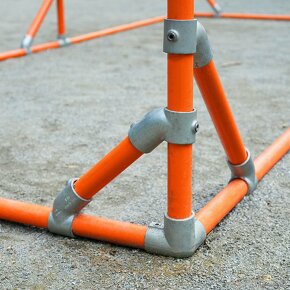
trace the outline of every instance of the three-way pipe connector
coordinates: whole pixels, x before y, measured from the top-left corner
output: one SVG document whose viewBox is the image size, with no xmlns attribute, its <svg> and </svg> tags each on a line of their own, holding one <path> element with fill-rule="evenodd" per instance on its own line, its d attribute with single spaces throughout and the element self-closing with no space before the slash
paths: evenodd
<svg viewBox="0 0 290 290">
<path fill-rule="evenodd" d="M 138 150 L 144 153 L 149 153 L 161 143 L 164 141 L 174 144 L 193 144 L 195 141 L 195 136 L 199 127 L 197 120 L 197 111 L 195 110 L 188 112 L 178 112 L 169 110 L 166 108 L 159 108 L 150 112 L 140 121 L 138 123 L 132 124 L 128 134 L 131 142 Z"/>
<path fill-rule="evenodd" d="M 247 183 L 248 187 L 248 194 L 251 194 L 256 188 L 258 184 L 258 180 L 256 176 L 255 170 L 255 166 L 249 150 L 247 149 L 246 148 L 247 154 L 247 159 L 241 164 L 236 165 L 231 163 L 230 161 L 227 161 L 229 167 L 231 171 L 231 177 L 229 182 L 230 182 L 235 179 L 241 179 L 245 181 Z"/>
<path fill-rule="evenodd" d="M 150 225 L 146 233 L 145 240 L 145 250 L 150 253 L 174 257 L 179 258 L 183 258 L 190 257 L 196 250 L 204 241 L 206 237 L 206 232 L 203 225 L 192 215 L 192 216 L 186 219 L 174 219 L 169 217 L 165 214 L 164 221 L 164 227 L 154 223 Z"/>
<path fill-rule="evenodd" d="M 54 201 L 53 205 L 53 209 L 49 217 L 48 225 L 48 229 L 50 232 L 69 237 L 74 237 L 72 229 L 72 224 L 75 217 L 91 200 L 84 199 L 78 195 L 74 189 L 74 184 L 78 179 L 70 179 L 68 182 L 66 187 L 59 193 Z"/>
</svg>

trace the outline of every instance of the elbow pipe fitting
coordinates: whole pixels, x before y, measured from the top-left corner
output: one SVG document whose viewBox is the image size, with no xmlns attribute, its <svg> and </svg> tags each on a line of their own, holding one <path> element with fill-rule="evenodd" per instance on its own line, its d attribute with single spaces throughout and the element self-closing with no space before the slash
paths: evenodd
<svg viewBox="0 0 290 290">
<path fill-rule="evenodd" d="M 217 3 L 215 3 L 213 7 L 212 5 L 213 10 L 214 10 L 216 18 L 217 17 L 219 17 L 222 11 L 222 10 L 221 6 Z"/>
<path fill-rule="evenodd" d="M 196 219 L 195 219 L 194 215 L 186 219 L 174 219 L 169 217 L 165 214 L 164 221 L 164 228 L 163 228 L 157 224 L 153 224 L 148 227 L 145 237 L 145 251 L 155 254 L 179 258 L 183 258 L 190 257 L 203 242 L 206 237 L 206 232 L 203 225 Z"/>
<path fill-rule="evenodd" d="M 77 179 L 72 179 L 68 181 L 68 182 L 66 187 L 59 193 L 54 201 L 53 205 L 53 209 L 49 216 L 48 225 L 48 229 L 50 232 L 69 237 L 74 237 L 72 230 L 72 224 L 75 217 L 91 200 L 87 200 L 82 198 L 78 195 L 74 189 L 74 184 Z"/>
<path fill-rule="evenodd" d="M 194 54 L 194 66 L 195 68 L 199 68 L 205 66 L 212 60 L 213 56 L 212 50 L 208 39 L 207 33 L 205 29 L 202 24 L 198 21 L 197 22 L 197 42 L 196 51 Z"/>
<path fill-rule="evenodd" d="M 27 53 L 31 53 L 31 52 L 30 48 L 33 42 L 33 37 L 29 35 L 25 35 L 25 36 L 21 42 L 21 46 L 20 47 L 26 50 Z"/>
<path fill-rule="evenodd" d="M 159 108 L 150 112 L 139 122 L 131 125 L 128 135 L 131 142 L 138 150 L 144 153 L 149 153 L 164 141 L 174 144 L 194 144 L 196 132 L 198 131 L 199 125 L 197 121 L 197 111 L 195 110 L 188 112 L 178 112 L 169 110 L 166 108 Z"/>
<path fill-rule="evenodd" d="M 248 149 L 246 149 L 247 153 L 247 159 L 241 164 L 235 165 L 233 164 L 229 161 L 227 161 L 229 167 L 231 171 L 231 178 L 229 182 L 230 182 L 235 179 L 241 179 L 245 181 L 247 183 L 248 187 L 248 193 L 246 194 L 254 193 L 252 192 L 256 189 L 258 182 L 258 180 L 255 173 L 255 166 L 250 153 Z"/>
</svg>

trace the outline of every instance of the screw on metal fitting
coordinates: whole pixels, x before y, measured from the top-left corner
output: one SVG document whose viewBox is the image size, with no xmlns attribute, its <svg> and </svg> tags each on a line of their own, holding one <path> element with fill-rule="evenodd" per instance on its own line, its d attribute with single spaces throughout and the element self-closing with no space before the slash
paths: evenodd
<svg viewBox="0 0 290 290">
<path fill-rule="evenodd" d="M 67 186 L 59 193 L 54 201 L 53 205 L 53 209 L 49 217 L 48 226 L 48 230 L 54 233 L 70 237 L 74 237 L 72 230 L 72 224 L 75 217 L 91 200 L 87 200 L 82 198 L 78 195 L 74 189 L 74 184 L 77 179 L 72 179 L 68 181 Z"/>
<path fill-rule="evenodd" d="M 183 258 L 190 257 L 201 244 L 202 244 L 206 237 L 206 232 L 203 225 L 196 219 L 195 219 L 194 215 L 186 219 L 174 219 L 169 217 L 165 214 L 164 221 L 164 227 L 160 226 L 155 223 L 150 225 L 146 233 L 145 240 L 145 250 L 150 253 L 174 257 Z"/>
<path fill-rule="evenodd" d="M 193 128 L 193 129 L 196 134 L 199 130 L 200 126 L 198 122 L 197 121 Z"/>
<path fill-rule="evenodd" d="M 131 125 L 128 135 L 131 142 L 138 150 L 144 153 L 149 153 L 161 143 L 164 141 L 174 144 L 192 144 L 195 142 L 195 138 L 197 126 L 197 112 L 196 110 L 189 112 L 178 112 L 169 110 L 166 108 L 158 108 L 145 115 L 145 117 L 140 121 Z"/>
<path fill-rule="evenodd" d="M 229 182 L 230 182 L 235 179 L 241 179 L 243 180 L 247 183 L 248 187 L 248 194 L 252 193 L 256 188 L 258 183 L 258 181 L 255 172 L 255 166 L 250 153 L 248 149 L 246 149 L 247 153 L 247 159 L 241 164 L 235 165 L 227 161 L 229 167 L 231 171 L 231 178 Z"/>
<path fill-rule="evenodd" d="M 177 31 L 172 29 L 170 30 L 169 30 L 167 34 L 167 38 L 169 41 L 173 41 L 174 42 L 178 40 L 179 35 Z"/>
</svg>

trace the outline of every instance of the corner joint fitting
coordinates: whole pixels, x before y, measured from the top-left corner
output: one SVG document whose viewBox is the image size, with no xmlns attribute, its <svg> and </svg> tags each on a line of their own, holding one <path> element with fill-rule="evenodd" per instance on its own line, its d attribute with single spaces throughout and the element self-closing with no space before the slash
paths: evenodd
<svg viewBox="0 0 290 290">
<path fill-rule="evenodd" d="M 235 179 L 241 179 L 245 181 L 247 183 L 248 187 L 248 192 L 247 194 L 253 193 L 257 186 L 258 182 L 255 172 L 255 166 L 250 153 L 248 149 L 246 149 L 247 153 L 247 159 L 241 164 L 235 165 L 233 164 L 229 161 L 227 161 L 229 167 L 231 171 L 231 178 L 229 182 L 230 182 Z"/>
<path fill-rule="evenodd" d="M 145 250 L 150 253 L 161 255 L 174 257 L 179 258 L 183 258 L 190 257 L 196 250 L 204 241 L 206 237 L 206 232 L 203 225 L 193 215 L 186 219 L 174 219 L 169 217 L 165 214 L 164 221 L 164 227 L 162 227 L 157 224 L 153 224 L 148 227 L 145 238 Z"/>
<path fill-rule="evenodd" d="M 138 150 L 144 153 L 149 153 L 164 141 L 174 144 L 193 144 L 195 141 L 195 136 L 199 128 L 199 125 L 197 121 L 197 111 L 195 110 L 188 112 L 178 112 L 169 110 L 166 108 L 159 108 L 150 112 L 140 121 L 131 125 L 128 135 L 131 142 Z"/>
<path fill-rule="evenodd" d="M 72 229 L 72 224 L 75 217 L 91 200 L 87 200 L 82 198 L 78 195 L 74 189 L 74 184 L 77 179 L 70 179 L 68 182 L 66 187 L 59 193 L 54 201 L 53 205 L 53 209 L 49 217 L 48 225 L 48 229 L 50 232 L 69 237 L 74 237 Z"/>
<path fill-rule="evenodd" d="M 197 40 L 196 51 L 194 54 L 194 66 L 195 68 L 199 68 L 205 66 L 211 61 L 213 57 L 213 53 L 210 44 L 206 31 L 202 24 L 198 21 L 197 22 Z"/>
<path fill-rule="evenodd" d="M 25 35 L 21 42 L 21 43 L 20 47 L 24 49 L 25 50 L 27 54 L 31 54 L 32 53 L 30 48 L 31 48 L 33 42 L 33 38 L 29 35 Z"/>
</svg>

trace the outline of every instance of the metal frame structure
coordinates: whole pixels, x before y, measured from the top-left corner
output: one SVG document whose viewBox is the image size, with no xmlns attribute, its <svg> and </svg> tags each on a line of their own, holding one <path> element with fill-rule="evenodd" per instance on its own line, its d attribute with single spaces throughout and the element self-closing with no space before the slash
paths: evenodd
<svg viewBox="0 0 290 290">
<path fill-rule="evenodd" d="M 290 150 L 290 128 L 282 135 L 253 162 L 250 152 L 244 145 L 214 63 L 212 52 L 205 29 L 194 17 L 194 0 L 182 0 L 182 5 L 177 0 L 168 0 L 168 14 L 164 26 L 164 38 L 163 51 L 168 54 L 168 86 L 167 107 L 152 110 L 138 122 L 131 125 L 128 136 L 92 168 L 78 179 L 71 179 L 63 190 L 57 195 L 52 208 L 6 199 L 0 199 L 0 219 L 48 229 L 52 233 L 70 237 L 81 236 L 142 249 L 154 254 L 183 258 L 191 256 L 204 241 L 207 235 L 243 198 L 247 194 L 251 194 L 265 174 Z M 164 216 L 163 227 L 155 223 L 146 226 L 89 216 L 81 213 L 82 209 L 87 205 L 98 192 L 144 154 L 152 152 L 162 142 L 168 142 L 168 167 L 167 210 Z M 195 215 L 193 210 L 192 199 L 192 145 L 195 141 L 199 126 L 197 119 L 197 111 L 194 106 L 193 80 L 194 76 L 200 90 L 226 154 L 231 174 L 229 184 Z"/>
<path fill-rule="evenodd" d="M 70 45 L 79 43 L 101 37 L 143 27 L 162 22 L 167 17 L 163 16 L 160 16 L 125 24 L 78 36 L 72 37 L 66 37 L 65 15 L 64 0 L 44 0 L 39 10 L 21 43 L 21 48 L 1 53 L 0 54 L 0 61 L 3 61 L 12 58 L 22 57 L 33 53 L 37 53 L 46 50 L 59 48 Z M 214 12 L 199 12 L 195 13 L 195 17 L 200 18 L 217 18 L 246 19 L 265 20 L 286 21 L 290 21 L 290 15 L 253 14 L 233 13 L 223 13 L 219 4 L 214 0 L 206 0 L 212 8 Z M 37 45 L 32 45 L 34 40 L 51 6 L 54 1 L 56 1 L 57 7 L 58 33 L 58 40 Z"/>
</svg>

